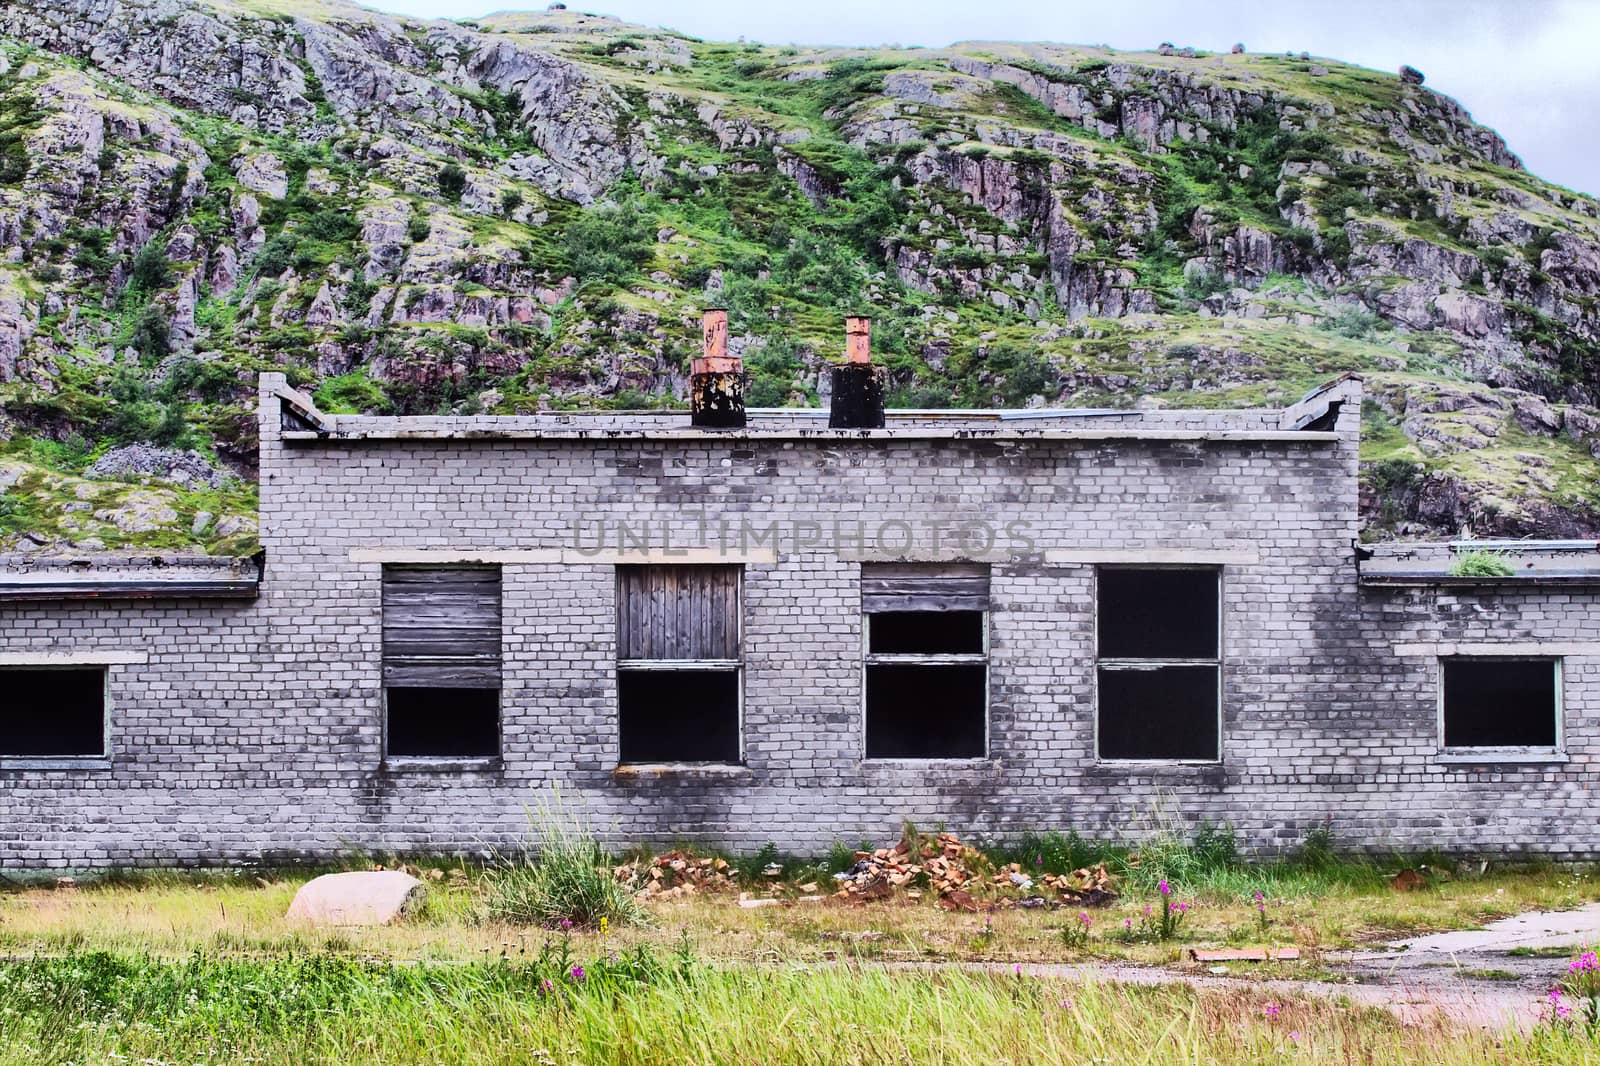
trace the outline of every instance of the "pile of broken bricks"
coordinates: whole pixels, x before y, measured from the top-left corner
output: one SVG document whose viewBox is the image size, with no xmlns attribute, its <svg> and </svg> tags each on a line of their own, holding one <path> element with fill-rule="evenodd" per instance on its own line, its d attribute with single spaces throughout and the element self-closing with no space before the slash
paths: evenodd
<svg viewBox="0 0 1600 1066">
<path fill-rule="evenodd" d="M 889 898 L 896 890 L 903 889 L 906 900 L 920 900 L 923 890 L 907 886 L 925 884 L 945 910 L 974 910 L 1016 906 L 1043 907 L 1055 905 L 1104 906 L 1116 897 L 1111 876 L 1102 863 L 1064 875 L 1044 874 L 1036 881 L 1014 862 L 985 878 L 983 871 L 988 864 L 980 852 L 962 843 L 954 834 L 941 833 L 931 838 L 921 838 L 914 844 L 903 839 L 892 848 L 856 852 L 854 866 L 835 877 L 840 886 L 834 897 L 840 901 L 858 903 Z M 986 889 L 992 898 L 981 904 L 972 891 Z M 1036 891 L 1041 887 L 1049 890 L 1053 899 Z"/>
<path fill-rule="evenodd" d="M 890 847 L 855 852 L 853 865 L 834 876 L 836 891 L 824 896 L 817 882 L 781 886 L 782 866 L 772 863 L 761 872 L 773 887 L 765 892 L 740 891 L 736 870 L 723 858 L 697 856 L 679 849 L 614 867 L 614 875 L 620 882 L 636 885 L 639 899 L 666 900 L 690 896 L 739 893 L 739 906 L 751 909 L 797 903 L 837 902 L 859 904 L 896 897 L 913 903 L 929 892 L 948 910 L 974 910 L 1012 907 L 1105 906 L 1117 898 L 1113 880 L 1102 863 L 1061 875 L 1045 873 L 1035 879 L 1014 863 L 995 871 L 983 855 L 950 832 L 901 841 Z"/>
<path fill-rule="evenodd" d="M 679 850 L 674 850 L 643 860 L 637 860 L 617 866 L 613 872 L 618 881 L 639 886 L 637 894 L 640 899 L 669 899 L 705 893 L 710 894 L 736 891 L 737 887 L 735 872 L 725 859 L 710 857 L 698 857 Z"/>
</svg>

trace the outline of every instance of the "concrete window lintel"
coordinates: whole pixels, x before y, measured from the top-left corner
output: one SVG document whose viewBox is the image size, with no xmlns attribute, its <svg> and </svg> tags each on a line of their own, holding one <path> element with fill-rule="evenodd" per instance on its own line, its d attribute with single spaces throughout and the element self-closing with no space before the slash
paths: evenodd
<svg viewBox="0 0 1600 1066">
<path fill-rule="evenodd" d="M 1600 656 L 1600 641 L 1572 642 L 1507 641 L 1502 642 L 1403 642 L 1393 645 L 1394 655 L 1405 657 L 1426 657 L 1430 658 L 1458 656 L 1515 657 Z"/>
<path fill-rule="evenodd" d="M 453 565 L 460 564 L 543 565 L 584 565 L 611 566 L 625 564 L 684 564 L 771 565 L 777 562 L 777 548 L 762 548 L 724 551 L 717 548 L 665 548 L 638 550 L 521 549 L 480 549 L 464 548 L 354 548 L 348 553 L 352 563 Z"/>
<path fill-rule="evenodd" d="M 0 652 L 0 668 L 13 667 L 37 667 L 123 665 L 148 663 L 149 655 L 147 651 L 120 649 L 75 649 L 66 650 L 10 651 Z"/>
</svg>

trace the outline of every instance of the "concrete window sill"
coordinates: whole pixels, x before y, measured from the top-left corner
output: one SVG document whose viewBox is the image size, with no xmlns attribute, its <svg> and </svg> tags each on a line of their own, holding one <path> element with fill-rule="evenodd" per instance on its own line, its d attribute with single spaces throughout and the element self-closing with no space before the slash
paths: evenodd
<svg viewBox="0 0 1600 1066">
<path fill-rule="evenodd" d="M 396 757 L 386 758 L 382 764 L 383 770 L 393 773 L 437 773 L 492 772 L 502 770 L 504 765 L 502 757 L 456 758 Z"/>
<path fill-rule="evenodd" d="M 645 783 L 653 781 L 679 782 L 690 781 L 737 784 L 748 783 L 754 781 L 754 771 L 746 765 L 729 763 L 684 763 L 626 763 L 617 765 L 612 772 L 613 780 L 618 783 Z"/>
<path fill-rule="evenodd" d="M 865 758 L 860 762 L 861 769 L 876 770 L 960 770 L 998 772 L 1001 764 L 993 759 L 981 757 L 964 757 L 944 758 L 930 757 L 926 758 Z"/>
<path fill-rule="evenodd" d="M 112 768 L 112 761 L 106 757 L 90 757 L 74 758 L 70 757 L 46 758 L 0 757 L 0 772 L 15 771 L 79 771 L 108 770 Z"/>
<path fill-rule="evenodd" d="M 1095 769 L 1111 772 L 1120 771 L 1133 773 L 1154 772 L 1196 772 L 1220 770 L 1224 764 L 1219 760 L 1136 759 L 1099 759 L 1094 763 Z"/>
<path fill-rule="evenodd" d="M 1442 752 L 1433 757 L 1436 764 L 1447 765 L 1521 764 L 1526 765 L 1563 765 L 1570 762 L 1570 758 L 1566 753 L 1545 751 L 1530 751 L 1487 750 L 1479 752 L 1460 751 Z"/>
</svg>

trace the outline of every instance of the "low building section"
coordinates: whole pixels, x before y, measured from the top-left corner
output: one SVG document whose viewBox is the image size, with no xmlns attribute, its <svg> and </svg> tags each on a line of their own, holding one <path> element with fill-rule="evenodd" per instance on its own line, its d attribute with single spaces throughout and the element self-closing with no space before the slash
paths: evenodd
<svg viewBox="0 0 1600 1066">
<path fill-rule="evenodd" d="M 709 425 L 672 413 L 400 418 L 328 415 L 269 373 L 260 392 L 261 559 L 5 561 L 0 566 L 0 861 L 20 868 L 293 859 L 342 851 L 484 851 L 526 839 L 526 809 L 556 787 L 610 843 L 688 840 L 747 850 L 771 840 L 798 852 L 892 832 L 902 820 L 997 836 L 1041 827 L 1132 837 L 1162 820 L 1230 822 L 1249 846 L 1287 848 L 1327 821 L 1346 845 L 1581 856 L 1600 854 L 1585 787 L 1600 757 L 1600 637 L 1594 544 L 1566 542 L 1541 555 L 1522 546 L 1360 546 L 1356 522 L 1360 382 L 1341 378 L 1284 411 L 892 412 L 855 397 L 844 415 L 721 408 Z"/>
</svg>

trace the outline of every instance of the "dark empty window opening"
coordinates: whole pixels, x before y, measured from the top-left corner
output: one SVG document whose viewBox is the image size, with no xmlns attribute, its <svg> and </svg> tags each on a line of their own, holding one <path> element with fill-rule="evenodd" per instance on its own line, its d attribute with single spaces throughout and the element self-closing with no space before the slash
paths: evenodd
<svg viewBox="0 0 1600 1066">
<path fill-rule="evenodd" d="M 1103 759 L 1217 760 L 1218 754 L 1216 666 L 1170 666 L 1146 670 L 1101 668 L 1097 676 L 1100 705 L 1100 754 Z"/>
<path fill-rule="evenodd" d="M 989 603 L 989 568 L 967 564 L 864 565 L 862 579 L 865 638 L 865 752 L 868 759 L 942 759 L 986 757 L 988 746 L 988 691 L 987 614 Z"/>
<path fill-rule="evenodd" d="M 498 567 L 431 567 L 385 566 L 382 595 L 383 675 L 385 694 L 385 759 L 482 759 L 500 756 L 501 624 L 501 575 Z"/>
<path fill-rule="evenodd" d="M 77 667 L 69 668 L 5 669 L 0 675 L 0 758 L 104 758 L 106 754 L 105 675 L 104 667 Z"/>
<path fill-rule="evenodd" d="M 499 724 L 499 690 L 483 688 L 390 688 L 386 690 L 387 724 L 387 754 L 394 757 L 440 758 L 480 758 L 497 756 L 500 751 Z"/>
<path fill-rule="evenodd" d="M 1218 575 L 1216 570 L 1187 568 L 1141 569 L 1107 567 L 1098 571 L 1098 652 L 1100 659 L 1216 659 L 1218 647 Z"/>
<path fill-rule="evenodd" d="M 620 714 L 620 756 L 623 763 L 710 762 L 735 763 L 739 761 L 739 676 L 733 670 L 658 670 L 620 670 L 618 675 Z"/>
<path fill-rule="evenodd" d="M 1109 760 L 1217 761 L 1220 757 L 1220 666 L 1219 571 L 1213 568 L 1137 568 L 1105 567 L 1097 572 L 1097 737 L 1099 758 Z"/>
<path fill-rule="evenodd" d="M 1443 745 L 1446 750 L 1492 748 L 1557 750 L 1559 743 L 1560 663 L 1553 659 L 1472 658 L 1441 659 Z"/>
<path fill-rule="evenodd" d="M 868 652 L 875 654 L 982 654 L 984 638 L 984 614 L 980 611 L 908 611 L 876 613 L 870 616 Z"/>
<path fill-rule="evenodd" d="M 739 763 L 742 759 L 741 728 L 740 567 L 717 565 L 627 565 L 618 567 L 618 704 L 619 758 L 622 763 Z"/>
<path fill-rule="evenodd" d="M 945 665 L 875 662 L 866 666 L 867 752 L 871 758 L 982 758 L 986 748 L 986 668 L 982 663 Z"/>
</svg>

